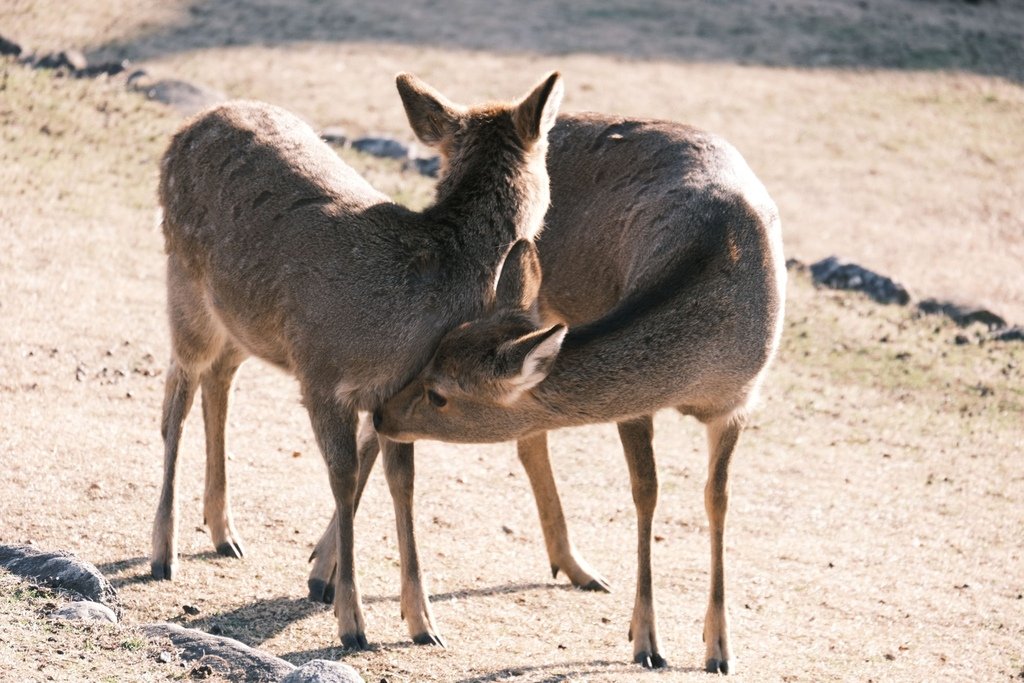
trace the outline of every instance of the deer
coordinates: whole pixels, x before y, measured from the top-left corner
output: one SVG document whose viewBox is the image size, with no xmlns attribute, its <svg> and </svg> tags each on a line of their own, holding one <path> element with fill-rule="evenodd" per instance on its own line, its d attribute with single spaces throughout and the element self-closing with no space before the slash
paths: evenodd
<svg viewBox="0 0 1024 683">
<path fill-rule="evenodd" d="M 555 71 L 516 101 L 468 106 L 455 103 L 412 74 L 400 73 L 395 82 L 410 125 L 420 142 L 443 151 L 445 159 L 432 204 L 419 213 L 392 202 L 343 161 L 300 118 L 274 105 L 249 101 L 230 102 L 197 114 L 174 135 L 161 161 L 159 190 L 166 255 L 167 305 L 172 353 L 166 377 L 161 426 L 164 448 L 164 475 L 152 533 L 151 576 L 171 581 L 177 571 L 177 458 L 183 425 L 200 387 L 207 448 L 203 515 L 218 554 L 241 558 L 245 553 L 231 513 L 225 462 L 225 426 L 233 379 L 242 361 L 254 356 L 295 376 L 326 468 L 338 518 L 334 539 L 334 607 L 341 644 L 348 649 L 368 648 L 353 555 L 353 518 L 357 489 L 359 419 L 409 382 L 428 360 L 442 335 L 457 324 L 480 317 L 493 304 L 497 274 L 513 243 L 537 236 L 550 200 L 546 164 L 547 134 L 554 124 L 565 88 Z M 401 609 L 415 643 L 442 644 L 424 590 L 414 543 L 404 543 L 400 550 L 403 568 Z M 413 445 L 383 440 L 378 444 L 387 462 L 412 464 Z M 397 494 L 412 490 L 411 468 L 388 467 L 388 484 Z M 398 525 L 411 535 L 411 510 L 399 511 Z"/>
<path fill-rule="evenodd" d="M 705 671 L 726 674 L 735 669 L 729 637 L 725 591 L 725 527 L 731 458 L 781 337 L 786 281 L 779 213 L 771 197 L 737 150 L 722 138 L 680 123 L 585 114 L 562 117 L 549 136 L 549 169 L 552 197 L 544 231 L 536 244 L 516 243 L 503 267 L 490 313 L 447 332 L 421 373 L 372 413 L 373 428 L 385 439 L 406 443 L 426 439 L 465 443 L 515 441 L 536 495 L 548 547 L 571 548 L 548 460 L 546 432 L 557 428 L 615 421 L 626 458 L 638 522 L 636 595 L 629 631 L 635 661 L 650 669 L 667 666 L 657 635 L 651 568 L 652 523 L 660 487 L 652 444 L 654 412 L 670 407 L 706 425 L 709 468 L 704 493 L 711 548 L 710 589 L 703 630 Z M 408 529 L 399 529 L 400 542 L 408 542 Z M 393 467 L 385 452 L 385 468 Z"/>
</svg>

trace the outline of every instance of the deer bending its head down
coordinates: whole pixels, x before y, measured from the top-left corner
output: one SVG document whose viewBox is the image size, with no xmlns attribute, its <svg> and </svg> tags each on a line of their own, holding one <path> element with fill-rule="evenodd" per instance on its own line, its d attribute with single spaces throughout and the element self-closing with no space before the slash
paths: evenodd
<svg viewBox="0 0 1024 683">
<path fill-rule="evenodd" d="M 630 631 L 636 660 L 648 666 L 664 666 L 657 638 L 650 565 L 651 528 L 658 486 L 652 447 L 652 413 L 667 406 L 696 417 L 707 425 L 710 464 L 705 499 L 711 532 L 711 588 L 704 629 L 707 670 L 727 673 L 731 666 L 724 592 L 724 526 L 728 493 L 728 465 L 750 403 L 777 346 L 781 330 L 786 278 L 777 208 L 739 154 L 720 138 L 677 124 L 586 115 L 563 119 L 553 132 L 549 165 L 553 197 L 544 237 L 537 242 L 545 279 L 541 290 L 532 244 L 516 245 L 502 269 L 495 312 L 448 332 L 421 373 L 373 415 L 379 433 L 395 440 L 433 439 L 461 442 L 491 442 L 519 438 L 520 453 L 540 452 L 526 468 L 547 467 L 543 431 L 564 426 L 617 421 L 627 459 L 639 521 L 637 594 Z"/>
<path fill-rule="evenodd" d="M 162 425 L 165 448 L 164 482 L 153 530 L 152 575 L 172 579 L 176 565 L 176 462 L 181 429 L 197 389 L 201 386 L 208 458 L 204 514 L 219 553 L 243 555 L 228 503 L 224 456 L 224 431 L 231 380 L 243 359 L 257 355 L 295 375 L 326 463 L 339 517 L 335 607 L 342 643 L 350 648 L 367 646 L 354 566 L 352 519 L 356 494 L 356 411 L 371 409 L 408 382 L 448 328 L 480 315 L 492 301 L 496 274 L 511 244 L 537 235 L 548 203 L 548 178 L 545 167 L 546 135 L 555 119 L 562 91 L 559 75 L 552 74 L 518 102 L 467 107 L 454 104 L 411 75 L 400 75 L 396 82 L 412 128 L 423 142 L 439 148 L 445 161 L 434 204 L 419 214 L 392 203 L 337 157 L 304 122 L 279 108 L 255 102 L 228 103 L 195 117 L 176 134 L 162 161 L 160 191 L 168 262 L 167 275 L 172 358 L 167 375 Z M 439 642 L 421 583 L 414 546 L 403 546 L 402 610 L 416 642 Z M 385 453 L 411 462 L 411 446 L 383 443 Z M 400 526 L 412 512 L 396 499 Z"/>
</svg>

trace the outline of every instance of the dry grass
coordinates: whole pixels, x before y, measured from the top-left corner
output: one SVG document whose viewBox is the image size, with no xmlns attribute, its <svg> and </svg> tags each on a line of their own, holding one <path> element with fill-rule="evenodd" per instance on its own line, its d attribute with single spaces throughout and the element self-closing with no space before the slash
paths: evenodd
<svg viewBox="0 0 1024 683">
<path fill-rule="evenodd" d="M 306 556 L 331 511 L 326 477 L 292 380 L 254 362 L 241 371 L 229 431 L 235 511 L 250 557 L 241 563 L 214 556 L 201 523 L 202 432 L 197 414 L 187 423 L 182 475 L 181 578 L 172 585 L 147 581 L 149 532 L 161 471 L 158 419 L 166 350 L 161 236 L 153 226 L 155 161 L 176 119 L 109 83 L 56 79 L 2 62 L 0 105 L 0 228 L 9 239 L 0 256 L 0 466 L 4 472 L 0 540 L 73 550 L 101 566 L 122 592 L 128 624 L 167 619 L 222 631 L 297 662 L 340 653 L 331 612 L 305 602 Z M 784 346 L 766 387 L 764 403 L 736 456 L 728 543 L 733 633 L 741 680 L 1008 680 L 1022 673 L 1024 480 L 1014 457 L 1024 445 L 1021 345 L 955 345 L 950 324 L 814 288 L 798 275 L 792 281 Z M 597 54 L 508 54 L 371 40 L 197 49 L 151 55 L 153 67 L 292 106 L 319 124 L 343 123 L 354 130 L 405 131 L 390 75 L 413 69 L 466 99 L 523 89 L 544 68 L 560 67 L 570 83 L 567 106 L 666 116 L 697 122 L 735 139 L 782 206 L 789 251 L 811 259 L 834 250 L 905 278 L 927 294 L 949 289 L 1020 307 L 1020 219 L 1012 198 L 1021 195 L 1020 87 L 1009 80 L 962 74 L 781 68 L 685 63 L 675 55 L 642 61 Z M 629 664 L 625 633 L 632 601 L 635 519 L 613 427 L 558 431 L 551 442 L 570 526 L 582 551 L 618 588 L 612 596 L 577 593 L 551 579 L 526 481 L 510 446 L 419 446 L 419 541 L 447 651 L 412 646 L 397 612 L 398 570 L 390 502 L 382 477 L 373 476 L 357 522 L 357 557 L 373 651 L 345 657 L 371 681 L 613 680 L 650 677 Z M 696 424 L 668 412 L 656 419 L 663 492 L 656 521 L 655 586 L 664 649 L 673 668 L 658 680 L 702 680 L 700 630 L 706 596 L 707 532 L 702 503 L 704 441 Z M 115 9 L 71 3 L 65 26 L 37 21 L 48 3 L 18 4 L 0 14 L 12 37 L 93 46 L 155 32 L 184 5 L 143 2 L 130 21 L 115 21 Z M 29 622 L 14 620 L 2 639 L 16 649 L 5 675 L 32 681 L 47 647 Z M 391 164 L 350 156 L 378 185 L 417 204 L 428 194 L 430 183 Z M 79 671 L 51 652 L 53 670 L 74 679 Z M 200 607 L 198 617 L 183 614 L 183 603 Z"/>
</svg>

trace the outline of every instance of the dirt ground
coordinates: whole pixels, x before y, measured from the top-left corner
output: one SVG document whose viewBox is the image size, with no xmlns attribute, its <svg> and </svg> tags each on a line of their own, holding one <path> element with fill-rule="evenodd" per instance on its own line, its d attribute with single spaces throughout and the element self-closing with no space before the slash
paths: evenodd
<svg viewBox="0 0 1024 683">
<path fill-rule="evenodd" d="M 648 674 L 631 664 L 627 637 L 635 568 L 635 515 L 613 426 L 558 431 L 551 447 L 571 531 L 582 553 L 614 584 L 611 596 L 578 592 L 550 576 L 529 489 L 511 446 L 418 445 L 418 540 L 446 650 L 413 646 L 398 613 L 398 559 L 390 501 L 382 476 L 374 473 L 357 521 L 357 560 L 372 651 L 342 653 L 330 610 L 305 601 L 306 557 L 331 512 L 326 476 L 292 380 L 254 361 L 241 370 L 229 430 L 233 501 L 248 555 L 242 562 L 217 557 L 201 522 L 202 428 L 197 413 L 188 421 L 182 453 L 181 576 L 172 584 L 148 581 L 149 533 L 162 469 L 158 419 L 166 357 L 162 240 L 154 225 L 156 160 L 179 119 L 111 82 L 56 78 L 0 62 L 0 349 L 0 541 L 72 550 L 99 565 L 121 591 L 128 625 L 163 619 L 221 632 L 294 661 L 342 657 L 373 681 L 703 680 L 700 634 L 707 589 L 708 539 L 703 507 L 704 443 L 698 424 L 667 412 L 656 419 L 662 490 L 655 526 L 654 581 L 667 672 Z M 1024 10 L 1005 2 L 745 3 L 649 3 L 540 4 L 519 12 L 474 2 L 341 8 L 328 2 L 211 2 L 69 3 L 15 1 L 0 9 L 0 33 L 35 48 L 81 47 L 93 58 L 129 57 L 155 73 L 197 80 L 232 94 L 283 103 L 317 124 L 408 136 L 392 74 L 411 69 L 462 100 L 515 94 L 551 67 L 566 75 L 566 107 L 681 119 L 723 133 L 740 148 L 781 206 L 788 254 L 810 260 L 836 252 L 906 281 L 915 294 L 966 298 L 1024 322 L 1024 217 L 1024 131 L 1021 127 Z M 732 633 L 740 680 L 1014 680 L 1024 675 L 1024 477 L 1021 472 L 1024 344 L 976 343 L 982 332 L 816 288 L 793 273 L 783 347 L 735 462 L 727 544 Z M 59 655 L 39 639 L 64 636 L 29 626 L 29 603 L 5 577 L 0 612 L 25 627 L 0 629 L 0 666 L 18 680 L 154 680 L 187 676 L 187 669 L 159 663 L 132 635 L 78 639 L 78 658 Z M 382 161 L 346 154 L 375 185 L 416 205 L 429 197 L 430 182 Z"/>
</svg>

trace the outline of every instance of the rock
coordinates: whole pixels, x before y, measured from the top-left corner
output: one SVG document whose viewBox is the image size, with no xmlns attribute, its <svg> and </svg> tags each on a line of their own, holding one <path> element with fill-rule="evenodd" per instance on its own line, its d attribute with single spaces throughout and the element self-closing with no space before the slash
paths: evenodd
<svg viewBox="0 0 1024 683">
<path fill-rule="evenodd" d="M 12 56 L 16 57 L 20 56 L 22 52 L 22 48 L 19 44 L 0 35 L 0 56 Z"/>
<path fill-rule="evenodd" d="M 168 638 L 179 651 L 180 660 L 197 662 L 196 669 L 209 669 L 209 675 L 218 675 L 233 681 L 278 681 L 294 671 L 294 665 L 273 655 L 248 646 L 241 642 L 227 637 L 215 636 L 193 629 L 188 629 L 172 624 L 150 624 L 142 627 L 143 632 L 150 638 Z"/>
<path fill-rule="evenodd" d="M 405 168 L 414 170 L 424 176 L 435 178 L 439 176 L 440 170 L 440 156 L 433 156 L 431 157 L 418 157 L 411 159 L 407 162 Z"/>
<path fill-rule="evenodd" d="M 344 663 L 319 659 L 310 661 L 288 674 L 280 683 L 364 683 L 364 679 L 355 669 Z"/>
<path fill-rule="evenodd" d="M 129 67 L 130 63 L 126 59 L 119 62 L 113 61 L 104 62 L 96 65 L 92 65 L 74 72 L 76 78 L 92 78 L 100 76 L 112 76 L 122 73 Z"/>
<path fill-rule="evenodd" d="M 51 614 L 55 618 L 70 620 L 92 621 L 105 622 L 116 624 L 118 620 L 114 612 L 108 606 L 92 601 L 76 601 L 65 604 Z"/>
<path fill-rule="evenodd" d="M 796 258 L 788 258 L 785 262 L 785 266 L 788 272 L 790 270 L 797 272 L 807 272 L 808 268 L 807 264 Z"/>
<path fill-rule="evenodd" d="M 326 143 L 343 146 L 347 143 L 348 139 L 346 131 L 342 128 L 338 126 L 329 126 L 321 131 L 320 136 Z"/>
<path fill-rule="evenodd" d="M 1005 342 L 1012 341 L 1024 341 L 1024 327 L 1020 326 L 1013 326 L 998 330 L 991 335 L 990 339 L 997 341 L 1001 341 Z"/>
<path fill-rule="evenodd" d="M 31 579 L 41 584 L 70 593 L 85 600 L 100 603 L 112 609 L 116 615 L 121 615 L 116 590 L 94 565 L 77 557 L 71 553 L 61 551 L 51 552 L 44 552 L 30 546 L 10 546 L 0 545 L 0 566 L 17 575 Z"/>
<path fill-rule="evenodd" d="M 831 288 L 861 291 L 879 303 L 889 304 L 893 303 L 904 305 L 910 302 L 910 295 L 906 288 L 892 279 L 869 270 L 853 263 L 840 261 L 837 257 L 831 256 L 811 265 L 810 269 L 814 281 Z"/>
<path fill-rule="evenodd" d="M 80 51 L 71 49 L 72 50 L 64 50 L 45 54 L 34 59 L 33 64 L 33 68 L 58 69 L 63 68 L 73 71 L 85 70 L 88 66 L 87 58 Z"/>
<path fill-rule="evenodd" d="M 395 139 L 383 137 L 363 137 L 355 140 L 351 143 L 351 147 L 356 150 L 373 156 L 398 159 L 403 159 L 409 157 L 409 147 Z"/>
<path fill-rule="evenodd" d="M 144 70 L 137 70 L 128 77 L 127 84 L 129 89 L 142 93 L 149 99 L 169 105 L 184 115 L 189 116 L 228 99 L 224 93 L 199 85 L 175 79 L 152 80 Z"/>
<path fill-rule="evenodd" d="M 941 314 L 945 315 L 961 326 L 967 326 L 974 323 L 982 323 L 992 330 L 1006 327 L 1007 323 L 1002 317 L 985 308 L 929 298 L 917 303 L 918 310 L 926 314 Z"/>
</svg>

